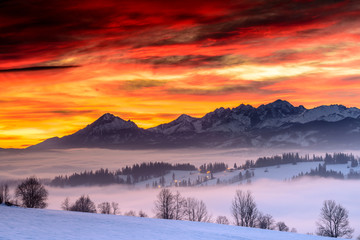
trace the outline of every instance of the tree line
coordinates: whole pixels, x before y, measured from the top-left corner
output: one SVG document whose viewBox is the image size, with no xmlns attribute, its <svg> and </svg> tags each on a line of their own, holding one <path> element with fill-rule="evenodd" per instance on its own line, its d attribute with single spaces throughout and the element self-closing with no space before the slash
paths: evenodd
<svg viewBox="0 0 360 240">
<path fill-rule="evenodd" d="M 321 164 L 320 164 L 314 169 L 312 169 L 308 172 L 302 172 L 292 178 L 293 180 L 301 178 L 306 176 L 317 177 L 329 178 L 340 179 L 360 179 L 360 173 L 357 172 L 352 169 L 351 169 L 349 173 L 345 175 L 341 172 L 336 171 L 332 170 L 328 170 L 325 163 Z"/>
<path fill-rule="evenodd" d="M 193 197 L 183 197 L 177 190 L 174 194 L 169 188 L 163 188 L 160 191 L 154 204 L 155 215 L 157 218 L 179 220 L 184 220 L 202 222 L 213 222 L 212 217 L 207 208 L 204 202 Z M 239 226 L 266 229 L 282 231 L 289 231 L 289 227 L 282 221 L 276 222 L 271 215 L 262 213 L 257 207 L 255 200 L 250 191 L 237 190 L 233 199 L 230 209 L 234 225 Z M 341 205 L 332 200 L 325 200 L 320 211 L 320 217 L 316 224 L 317 225 L 316 234 L 321 236 L 334 237 L 346 237 L 351 238 L 354 229 L 350 227 L 349 220 L 348 211 Z M 0 186 L 0 203 L 9 203 L 6 205 L 17 205 L 29 208 L 46 208 L 47 204 L 48 192 L 40 181 L 35 177 L 29 177 L 18 185 L 15 190 L 15 197 L 20 200 L 20 204 L 16 203 L 11 203 L 9 191 L 8 187 Z M 100 203 L 97 210 L 94 203 L 89 196 L 83 195 L 72 204 L 67 197 L 61 205 L 63 210 L 71 211 L 110 214 L 119 214 L 119 209 L 118 203 L 112 202 L 113 203 L 106 202 Z M 230 224 L 230 220 L 225 216 L 218 216 L 214 223 L 223 224 Z M 145 212 L 139 211 L 138 217 L 149 217 Z M 124 215 L 133 216 L 137 216 L 135 211 L 129 211 Z M 296 229 L 292 229 L 291 232 L 296 232 Z"/>
<path fill-rule="evenodd" d="M 68 186 L 91 185 L 97 185 L 120 184 L 133 184 L 142 181 L 150 179 L 150 178 L 163 176 L 168 173 L 172 170 L 195 171 L 197 170 L 195 166 L 188 163 L 184 164 L 173 164 L 161 162 L 151 162 L 149 163 L 135 164 L 132 166 L 127 166 L 121 169 L 114 171 L 110 171 L 107 169 L 102 169 L 94 171 L 86 171 L 70 175 L 58 176 L 53 179 L 49 185 L 61 187 Z M 122 176 L 126 176 L 125 180 Z"/>
<path fill-rule="evenodd" d="M 283 153 L 285 154 L 268 157 L 260 157 L 254 163 L 250 161 L 243 167 L 266 167 L 279 165 L 284 164 L 296 164 L 300 162 L 323 162 L 326 164 L 346 164 L 351 161 L 351 167 L 356 167 L 359 163 L 359 159 L 355 158 L 353 154 L 340 153 L 336 153 L 330 154 L 326 153 L 324 157 L 313 155 L 311 158 L 309 155 L 301 156 L 297 153 Z"/>
<path fill-rule="evenodd" d="M 207 172 L 211 173 L 215 173 L 225 171 L 228 167 L 228 165 L 222 162 L 218 162 L 218 163 L 211 164 L 213 163 L 204 164 L 199 167 L 200 173 L 207 173 Z"/>
<path fill-rule="evenodd" d="M 65 186 L 96 185 L 123 184 L 133 184 L 155 178 L 160 178 L 155 180 L 146 187 L 156 188 L 159 186 L 165 187 L 165 180 L 164 176 L 172 170 L 193 171 L 197 171 L 210 174 L 210 176 L 202 176 L 191 183 L 190 179 L 177 182 L 169 182 L 166 184 L 183 187 L 202 184 L 209 180 L 214 179 L 213 174 L 221 171 L 239 169 L 248 170 L 252 168 L 256 168 L 273 166 L 285 164 L 296 164 L 299 162 L 321 162 L 326 165 L 331 164 L 345 164 L 350 162 L 352 167 L 357 167 L 360 160 L 351 154 L 341 153 L 336 153 L 330 154 L 326 153 L 324 157 L 313 155 L 311 158 L 310 155 L 301 156 L 297 153 L 283 153 L 285 154 L 268 157 L 259 157 L 256 161 L 248 160 L 243 164 L 238 167 L 235 163 L 233 169 L 229 169 L 227 164 L 220 162 L 206 164 L 202 164 L 198 170 L 193 164 L 173 164 L 161 162 L 153 162 L 137 164 L 113 171 L 106 169 L 101 169 L 94 171 L 86 171 L 69 175 L 63 175 L 55 177 L 50 183 L 51 186 L 63 187 Z M 315 176 L 343 178 L 342 174 L 332 171 L 323 170 L 323 167 L 317 167 L 319 168 L 306 173 L 301 173 L 295 177 L 308 176 Z M 351 171 L 347 178 L 351 179 L 360 179 L 360 173 Z M 245 180 L 250 178 L 245 176 Z M 243 176 L 239 176 L 240 180 Z M 232 181 L 236 181 L 235 177 Z"/>
</svg>

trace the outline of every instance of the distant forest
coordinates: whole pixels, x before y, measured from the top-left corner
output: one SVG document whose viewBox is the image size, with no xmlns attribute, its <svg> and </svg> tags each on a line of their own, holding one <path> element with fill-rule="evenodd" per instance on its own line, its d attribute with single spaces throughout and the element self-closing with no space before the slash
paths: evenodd
<svg viewBox="0 0 360 240">
<path fill-rule="evenodd" d="M 252 167 L 258 168 L 256 167 L 267 167 L 279 165 L 284 164 L 295 164 L 299 162 L 323 162 L 326 164 L 346 164 L 351 161 L 351 166 L 354 167 L 358 166 L 359 162 L 359 159 L 356 159 L 352 154 L 338 153 L 331 154 L 325 153 L 325 157 L 313 155 L 311 159 L 309 155 L 302 157 L 297 153 L 284 153 L 284 154 L 271 157 L 262 157 L 257 159 L 255 163 L 251 161 L 246 165 Z"/>
<path fill-rule="evenodd" d="M 298 175 L 292 178 L 295 179 L 296 179 L 307 176 L 311 176 L 314 177 L 314 176 L 326 178 L 343 179 L 360 179 L 360 174 L 359 172 L 355 172 L 352 168 L 349 173 L 345 175 L 343 173 L 332 170 L 327 170 L 326 165 L 327 164 L 319 164 L 319 166 L 317 168 L 313 169 L 309 172 L 304 173 L 302 172 Z M 356 161 L 357 165 L 353 164 L 350 166 L 354 167 L 358 166 L 358 162 Z"/>
<path fill-rule="evenodd" d="M 209 180 L 214 179 L 213 174 L 219 172 L 225 171 L 244 170 L 265 167 L 275 166 L 285 164 L 296 164 L 300 162 L 320 162 L 319 167 L 308 172 L 300 174 L 293 179 L 305 176 L 314 176 L 329 177 L 341 179 L 347 178 L 350 179 L 360 179 L 360 173 L 352 171 L 346 176 L 339 172 L 326 170 L 326 165 L 335 164 L 349 164 L 353 167 L 358 167 L 360 160 L 351 154 L 340 153 L 326 154 L 323 156 L 309 155 L 301 156 L 297 153 L 283 153 L 285 154 L 268 157 L 260 157 L 255 162 L 251 160 L 247 160 L 243 165 L 239 165 L 239 168 L 235 163 L 233 168 L 228 168 L 228 165 L 222 162 L 212 163 L 208 163 L 201 165 L 198 170 L 194 165 L 188 164 L 173 164 L 161 162 L 155 162 L 136 164 L 119 169 L 115 171 L 110 171 L 107 169 L 102 169 L 94 171 L 86 171 L 69 175 L 55 177 L 50 183 L 50 185 L 60 187 L 69 186 L 92 185 L 127 184 L 133 184 L 155 178 L 161 179 L 155 179 L 151 185 L 152 187 L 165 186 L 165 180 L 164 176 L 173 170 L 194 171 L 204 174 L 210 174 L 210 176 L 198 176 L 197 180 L 193 182 L 190 181 L 190 177 L 187 181 L 176 182 L 173 174 L 173 180 L 176 186 L 191 186 L 201 184 Z M 240 175 L 230 181 L 233 182 L 241 181 L 245 179 L 249 182 L 252 175 L 248 170 L 244 176 Z"/>
<path fill-rule="evenodd" d="M 121 169 L 114 171 L 110 171 L 107 169 L 102 169 L 94 171 L 86 171 L 79 173 L 75 173 L 69 176 L 58 176 L 53 179 L 50 183 L 50 185 L 63 187 L 64 186 L 95 185 L 122 184 L 131 184 L 150 179 L 150 178 L 163 176 L 172 170 L 197 171 L 197 169 L 194 165 L 188 164 L 173 164 L 161 162 L 149 163 L 135 164 L 131 167 L 127 166 Z M 126 175 L 126 179 L 122 178 Z"/>
<path fill-rule="evenodd" d="M 294 177 L 293 178 L 293 179 L 297 179 L 306 176 L 315 176 L 329 178 L 340 179 L 344 179 L 345 177 L 343 173 L 334 171 L 335 170 L 327 170 L 325 164 L 319 164 L 319 165 L 316 169 L 312 169 L 310 172 L 302 173 Z"/>
<path fill-rule="evenodd" d="M 223 163 L 217 163 L 211 164 L 213 163 L 205 164 L 201 165 L 199 168 L 201 173 L 205 173 L 209 172 L 214 173 L 225 171 L 228 167 L 228 165 L 222 162 Z"/>
</svg>

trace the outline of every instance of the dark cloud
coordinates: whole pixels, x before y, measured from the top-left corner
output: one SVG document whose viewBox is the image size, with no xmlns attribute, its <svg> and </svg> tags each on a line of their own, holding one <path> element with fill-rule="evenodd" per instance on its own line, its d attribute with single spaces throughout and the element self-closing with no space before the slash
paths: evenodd
<svg viewBox="0 0 360 240">
<path fill-rule="evenodd" d="M 134 59 L 134 61 L 147 64 L 166 66 L 181 66 L 204 67 L 217 67 L 234 65 L 241 64 L 247 61 L 245 56 L 237 55 L 232 55 L 226 54 L 228 55 L 217 55 L 213 56 L 199 55 L 175 55 L 159 57 L 157 56 L 150 57 L 143 59 Z"/>
<path fill-rule="evenodd" d="M 295 58 L 299 52 L 295 50 L 290 49 L 286 49 L 286 50 L 277 51 L 275 52 L 270 55 L 262 57 L 259 57 L 255 59 L 253 59 L 254 62 L 259 63 L 274 63 L 283 62 L 287 62 L 294 59 Z"/>
<path fill-rule="evenodd" d="M 164 86 L 169 81 L 163 80 L 142 79 L 134 79 L 136 80 L 120 81 L 113 81 L 110 83 L 100 83 L 94 86 L 98 91 L 100 91 L 113 94 L 118 94 L 118 91 L 124 90 L 129 91 L 133 91 L 142 89 L 146 88 L 159 87 Z"/>
<path fill-rule="evenodd" d="M 201 25 L 195 28 L 197 35 L 187 41 L 179 42 L 178 37 L 185 34 L 189 29 L 179 32 L 173 37 L 168 38 L 155 42 L 151 45 L 156 46 L 196 42 L 200 43 L 205 41 L 214 40 L 213 45 L 226 44 L 230 40 L 235 38 L 239 41 L 245 41 L 249 39 L 262 38 L 270 33 L 275 34 L 279 31 L 296 27 L 303 27 L 305 30 L 295 31 L 297 35 L 288 37 L 304 37 L 317 36 L 323 33 L 325 30 L 315 29 L 306 30 L 306 25 L 311 24 L 333 23 L 334 24 L 346 21 L 353 21 L 360 18 L 355 14 L 359 8 L 360 4 L 352 1 L 334 0 L 301 1 L 293 0 L 294 1 L 278 0 L 272 1 L 260 0 L 253 3 L 244 0 L 242 4 L 230 4 L 227 14 L 217 17 L 216 21 L 212 20 L 208 22 L 204 21 L 200 16 L 193 21 Z M 349 15 L 354 16 L 349 19 Z"/>
<path fill-rule="evenodd" d="M 123 81 L 125 82 L 121 84 L 121 88 L 123 88 L 126 90 L 131 90 L 129 91 L 136 90 L 146 88 L 163 86 L 164 85 L 168 82 L 167 81 L 155 80 L 133 80 L 129 81 Z"/>
<path fill-rule="evenodd" d="M 157 46 L 187 44 L 198 44 L 207 45 L 225 44 L 235 39 L 239 41 L 256 38 L 261 38 L 270 33 L 274 34 L 280 30 L 315 23 L 353 21 L 360 18 L 358 12 L 360 3 L 355 1 L 323 0 L 306 1 L 296 0 L 278 0 L 270 1 L 266 0 L 208 1 L 201 0 L 185 1 L 170 1 L 160 0 L 150 1 L 140 0 L 135 2 L 108 0 L 99 2 L 94 0 L 85 1 L 55 0 L 51 1 L 37 0 L 14 0 L 0 2 L 0 60 L 6 61 L 30 58 L 36 55 L 42 56 L 44 60 L 55 59 L 69 53 L 93 52 L 103 48 L 121 47 L 132 48 L 138 48 L 146 46 Z M 320 30 L 312 27 L 296 30 L 298 36 L 306 37 L 321 34 Z"/>
<path fill-rule="evenodd" d="M 270 64 L 281 63 L 285 62 L 298 61 L 304 59 L 316 60 L 320 59 L 316 57 L 325 55 L 338 50 L 341 48 L 347 47 L 346 44 L 342 43 L 340 44 L 336 44 L 324 45 L 319 47 L 306 49 L 301 49 L 297 50 L 293 49 L 285 49 L 273 52 L 270 54 L 266 56 L 258 57 L 250 59 L 248 60 L 255 63 L 266 64 Z"/>
<path fill-rule="evenodd" d="M 360 81 L 360 75 L 353 75 L 355 76 L 351 76 L 343 78 L 342 80 L 347 81 Z"/>
<path fill-rule="evenodd" d="M 1 69 L 0 68 L 0 73 L 3 72 L 15 72 L 32 71 L 36 71 L 53 70 L 58 70 L 72 68 L 80 67 L 76 65 L 68 65 L 66 66 L 37 66 L 31 67 L 19 68 Z"/>
<path fill-rule="evenodd" d="M 199 88 L 171 88 L 166 90 L 169 94 L 192 95 L 224 95 L 234 93 L 248 92 L 252 93 L 265 94 L 263 95 L 271 94 L 289 92 L 289 90 L 276 90 L 266 89 L 264 88 L 270 86 L 279 81 L 280 80 L 253 82 L 247 84 L 229 84 L 217 87 L 207 89 Z"/>
<path fill-rule="evenodd" d="M 96 112 L 93 110 L 83 110 L 61 109 L 63 110 L 59 110 L 49 111 L 52 113 L 60 115 L 64 115 L 68 116 L 69 114 L 69 116 L 76 115 L 74 116 L 80 115 L 92 113 Z"/>
</svg>

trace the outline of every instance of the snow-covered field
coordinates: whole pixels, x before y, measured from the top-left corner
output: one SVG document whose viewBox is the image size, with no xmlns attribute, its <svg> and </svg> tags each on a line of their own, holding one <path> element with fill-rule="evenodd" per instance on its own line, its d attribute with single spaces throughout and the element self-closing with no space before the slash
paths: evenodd
<svg viewBox="0 0 360 240">
<path fill-rule="evenodd" d="M 20 240 L 25 239 L 30 240 L 57 239 L 66 240 L 93 239 L 100 240 L 98 239 L 147 240 L 250 240 L 321 240 L 332 239 L 322 237 L 274 231 L 206 223 L 155 219 L 97 214 L 71 212 L 51 210 L 28 209 L 0 206 L 0 239 L 5 240 Z"/>
</svg>

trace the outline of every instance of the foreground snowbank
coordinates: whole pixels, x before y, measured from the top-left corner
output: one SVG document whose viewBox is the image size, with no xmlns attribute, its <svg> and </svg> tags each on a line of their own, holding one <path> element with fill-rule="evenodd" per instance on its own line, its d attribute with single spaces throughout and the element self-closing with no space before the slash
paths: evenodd
<svg viewBox="0 0 360 240">
<path fill-rule="evenodd" d="M 0 239 L 5 240 L 15 239 L 19 240 L 24 239 L 35 239 L 39 240 L 46 239 L 77 239 L 97 239 L 148 240 L 228 240 L 232 239 L 241 240 L 318 240 L 333 239 L 314 236 L 298 234 L 231 226 L 207 223 L 199 223 L 183 221 L 179 221 L 132 217 L 108 215 L 70 212 L 53 210 L 25 209 L 14 207 L 0 206 Z"/>
</svg>

